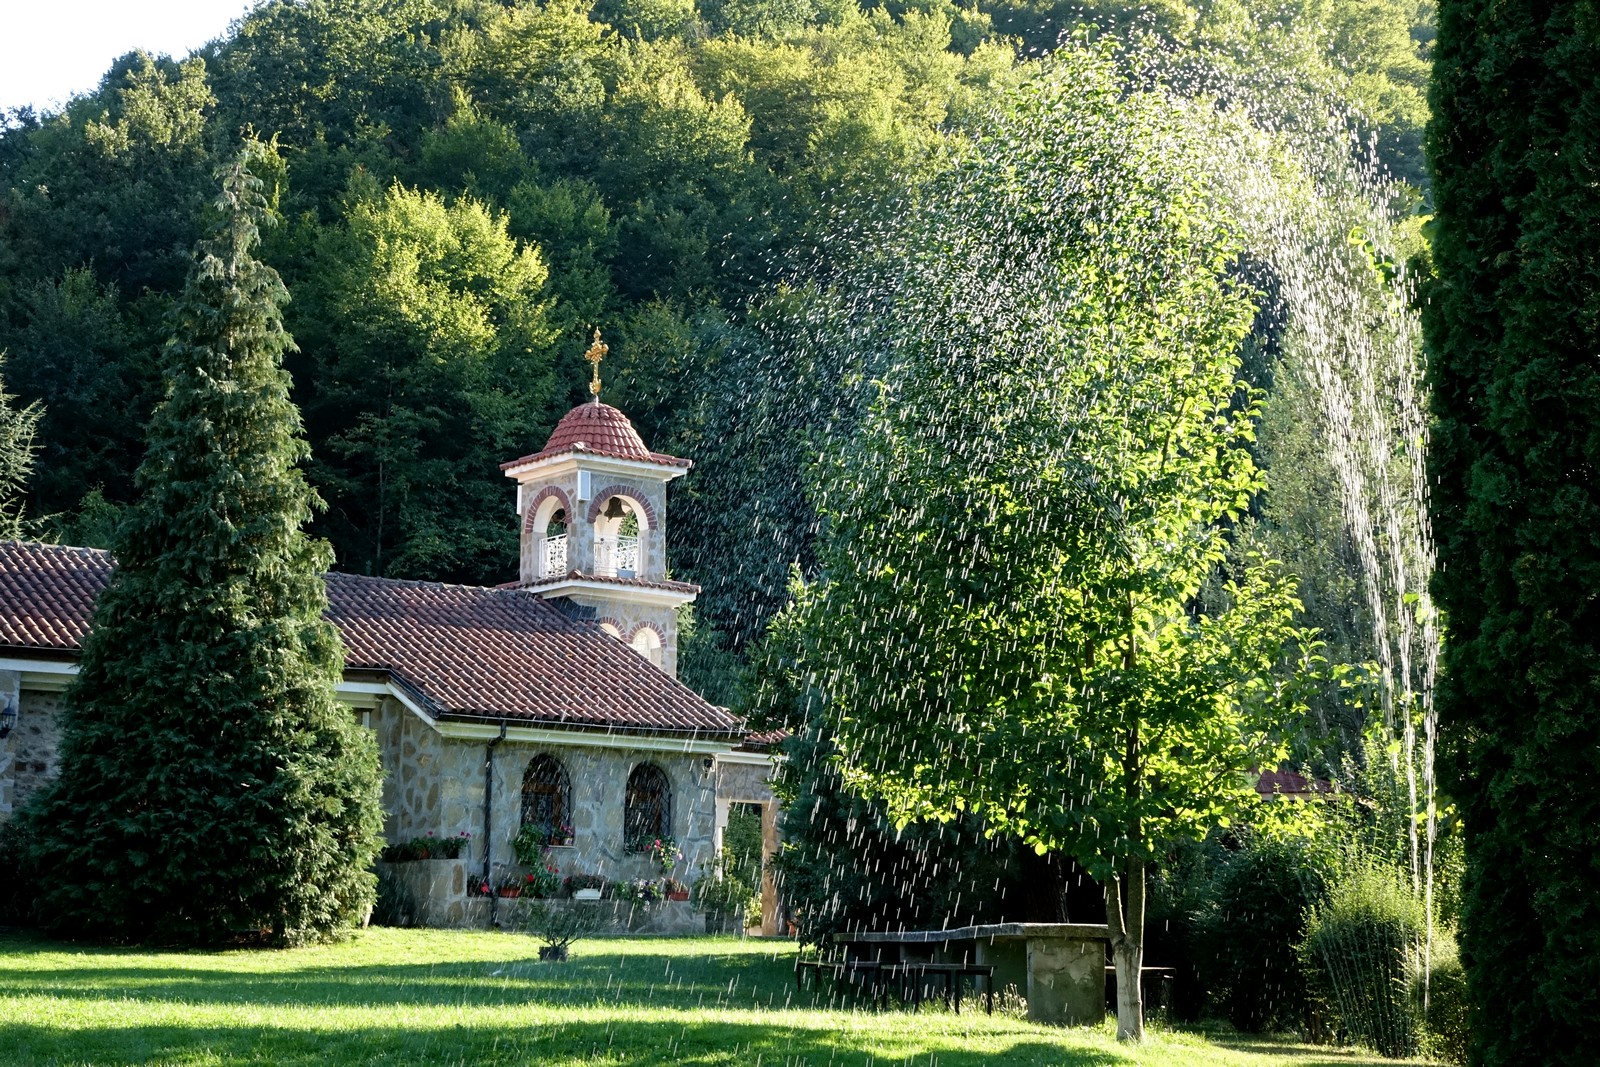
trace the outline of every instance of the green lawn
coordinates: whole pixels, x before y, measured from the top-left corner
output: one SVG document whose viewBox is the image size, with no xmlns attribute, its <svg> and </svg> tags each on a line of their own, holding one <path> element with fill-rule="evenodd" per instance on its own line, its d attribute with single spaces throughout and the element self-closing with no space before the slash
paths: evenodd
<svg viewBox="0 0 1600 1067">
<path fill-rule="evenodd" d="M 1053 1065 L 1352 1065 L 1390 1062 L 1346 1052 L 1257 1039 L 1160 1032 L 1135 1051 L 1117 1046 L 1110 1027 L 1057 1030 L 1005 1014 L 848 1010 L 795 998 L 789 945 L 727 939 L 594 940 L 578 942 L 568 963 L 540 963 L 534 940 L 506 934 L 375 929 L 346 944 L 280 952 L 165 953 L 83 947 L 0 933 L 0 1063 L 7 1065 L 214 1065 L 265 1064 L 322 1067 L 362 1064 L 485 1065 L 514 1064 L 758 1064 L 809 1067 L 914 1063 L 952 1067 L 980 1064 Z"/>
</svg>

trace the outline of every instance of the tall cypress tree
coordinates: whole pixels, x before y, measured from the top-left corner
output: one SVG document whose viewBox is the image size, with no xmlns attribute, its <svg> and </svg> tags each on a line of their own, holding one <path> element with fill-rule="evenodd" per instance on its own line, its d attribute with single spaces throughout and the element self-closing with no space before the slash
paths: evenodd
<svg viewBox="0 0 1600 1067">
<path fill-rule="evenodd" d="M 118 533 L 116 571 L 100 600 L 64 718 L 60 776 L 29 811 L 31 864 L 40 884 L 38 915 L 51 929 L 116 938 L 205 943 L 242 937 L 287 945 L 329 934 L 357 919 L 373 900 L 372 861 L 381 817 L 376 747 L 333 697 L 343 658 L 336 630 L 323 619 L 329 548 L 302 532 L 316 501 L 297 466 L 308 453 L 280 357 L 293 346 L 278 310 L 288 297 L 278 275 L 251 254 L 271 211 L 249 164 L 265 149 L 252 145 L 222 171 L 214 225 L 201 244 L 164 354 L 167 394 L 152 418 L 137 485 L 141 495 Z"/>
<path fill-rule="evenodd" d="M 1449 630 L 1439 704 L 1447 781 L 1464 817 L 1468 865 L 1464 886 L 1462 944 L 1474 1021 L 1474 1062 L 1489 1065 L 1594 1063 L 1600 1009 L 1600 797 L 1592 783 L 1600 764 L 1600 302 L 1600 5 L 1591 0 L 1442 0 L 1432 97 L 1435 111 L 1429 146 L 1437 200 L 1436 271 L 1426 312 L 1436 424 L 1431 459 L 1439 564 L 1435 587 Z"/>
</svg>

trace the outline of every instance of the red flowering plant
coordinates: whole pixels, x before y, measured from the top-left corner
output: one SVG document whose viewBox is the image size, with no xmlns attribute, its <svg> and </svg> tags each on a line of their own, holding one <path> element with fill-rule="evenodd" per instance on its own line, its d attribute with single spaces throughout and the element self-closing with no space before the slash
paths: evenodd
<svg viewBox="0 0 1600 1067">
<path fill-rule="evenodd" d="M 683 858 L 683 852 L 671 837 L 655 838 L 645 850 L 649 859 L 658 866 L 663 875 L 671 875 Z"/>
<path fill-rule="evenodd" d="M 558 896 L 562 887 L 561 877 L 555 863 L 545 862 L 525 875 L 525 893 L 529 896 L 548 898 Z"/>
</svg>

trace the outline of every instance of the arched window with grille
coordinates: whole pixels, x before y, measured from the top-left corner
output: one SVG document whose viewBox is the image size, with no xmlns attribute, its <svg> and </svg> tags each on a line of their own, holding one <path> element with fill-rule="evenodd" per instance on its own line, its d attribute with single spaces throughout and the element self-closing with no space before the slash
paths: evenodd
<svg viewBox="0 0 1600 1067">
<path fill-rule="evenodd" d="M 624 820 L 624 845 L 628 852 L 646 851 L 655 840 L 670 836 L 671 818 L 671 788 L 666 773 L 652 763 L 641 763 L 634 768 L 629 777 L 626 788 Z"/>
<path fill-rule="evenodd" d="M 523 775 L 521 825 L 538 827 L 545 832 L 547 843 L 553 845 L 568 845 L 572 840 L 570 793 L 570 779 L 565 769 L 559 761 L 546 754 L 538 754 L 530 761 Z"/>
</svg>

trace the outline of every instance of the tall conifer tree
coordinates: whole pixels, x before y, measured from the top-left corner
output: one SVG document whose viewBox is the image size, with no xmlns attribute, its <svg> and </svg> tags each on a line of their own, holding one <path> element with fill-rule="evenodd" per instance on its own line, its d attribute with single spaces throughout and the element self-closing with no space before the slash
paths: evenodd
<svg viewBox="0 0 1600 1067">
<path fill-rule="evenodd" d="M 1429 147 L 1437 197 L 1436 280 L 1425 312 L 1433 374 L 1432 506 L 1440 560 L 1435 588 L 1449 628 L 1439 704 L 1447 776 L 1464 819 L 1468 865 L 1464 886 L 1462 948 L 1474 1014 L 1474 1062 L 1489 1065 L 1592 1065 L 1600 1006 L 1600 801 L 1591 781 L 1600 763 L 1600 314 L 1600 5 L 1587 1 L 1447 0 L 1441 4 Z"/>
<path fill-rule="evenodd" d="M 358 919 L 374 898 L 370 872 L 381 816 L 376 748 L 333 697 L 343 658 L 337 633 L 324 618 L 329 548 L 302 532 L 316 502 L 298 467 L 308 453 L 280 357 L 293 346 L 278 311 L 288 296 L 277 273 L 252 255 L 271 212 L 250 164 L 268 150 L 253 144 L 222 170 L 214 224 L 199 248 L 164 356 L 168 394 L 153 416 L 137 483 L 141 496 L 118 533 L 116 571 L 100 600 L 64 720 L 61 775 L 30 811 L 33 867 L 40 880 L 39 912 L 48 927 L 121 939 L 208 941 L 246 937 L 288 944 L 328 935 Z"/>
</svg>

